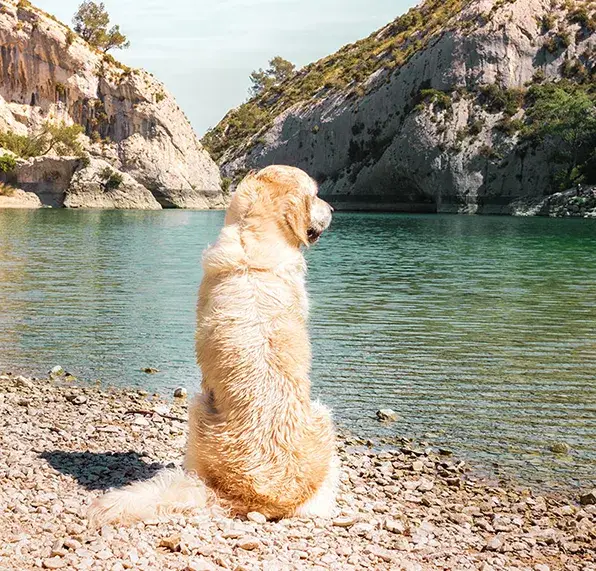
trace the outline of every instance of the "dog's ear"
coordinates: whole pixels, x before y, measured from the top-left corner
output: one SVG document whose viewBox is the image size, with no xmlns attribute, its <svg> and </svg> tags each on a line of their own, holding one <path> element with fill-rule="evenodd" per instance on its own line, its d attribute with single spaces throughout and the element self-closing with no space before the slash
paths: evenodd
<svg viewBox="0 0 596 571">
<path fill-rule="evenodd" d="M 311 207 L 313 198 L 305 194 L 300 195 L 290 194 L 287 198 L 286 206 L 284 215 L 286 221 L 299 243 L 309 246 L 308 231 L 311 221 Z"/>
<path fill-rule="evenodd" d="M 245 177 L 238 186 L 234 194 L 226 213 L 224 225 L 229 225 L 241 222 L 249 212 L 257 199 L 257 188 L 258 184 L 256 171 L 252 170 Z"/>
</svg>

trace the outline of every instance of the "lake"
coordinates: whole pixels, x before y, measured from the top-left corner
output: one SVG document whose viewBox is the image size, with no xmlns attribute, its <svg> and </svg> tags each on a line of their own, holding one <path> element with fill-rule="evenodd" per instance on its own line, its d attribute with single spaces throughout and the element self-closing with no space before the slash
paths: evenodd
<svg viewBox="0 0 596 571">
<path fill-rule="evenodd" d="M 588 486 L 596 483 L 596 220 L 337 213 L 330 230 L 308 254 L 313 348 L 313 393 L 334 408 L 336 420 L 362 435 L 404 435 L 447 446 L 468 459 L 538 486 Z M 58 363 L 81 379 L 125 387 L 138 387 L 168 395 L 179 385 L 195 391 L 200 382 L 193 352 L 196 292 L 201 278 L 200 252 L 217 237 L 224 213 L 169 210 L 165 212 L 42 210 L 0 210 L 0 369 L 41 374 Z M 397 423 L 384 427 L 375 420 L 376 409 L 390 406 L 401 416 Z M 548 448 L 558 441 L 572 446 L 569 455 L 555 455 Z M 156 367 L 160 372 L 151 376 L 141 372 L 142 367 Z"/>
</svg>

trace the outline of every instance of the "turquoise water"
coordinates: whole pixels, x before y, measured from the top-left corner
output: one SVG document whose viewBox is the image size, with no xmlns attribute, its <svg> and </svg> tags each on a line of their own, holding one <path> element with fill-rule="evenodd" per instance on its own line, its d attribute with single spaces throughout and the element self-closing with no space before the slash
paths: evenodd
<svg viewBox="0 0 596 571">
<path fill-rule="evenodd" d="M 328 234 L 308 253 L 314 353 L 313 393 L 334 407 L 336 420 L 364 435 L 395 434 L 425 438 L 489 466 L 496 462 L 506 472 L 531 483 L 587 486 L 596 482 L 596 221 L 444 216 L 426 216 L 338 213 Z M 135 386 L 169 395 L 176 386 L 199 387 L 199 373 L 193 358 L 194 310 L 202 250 L 217 237 L 224 213 L 181 211 L 146 212 L 42 210 L 35 211 L 0 211 L 0 368 L 42 373 L 58 363 L 78 377 L 120 386 Z M 392 407 L 402 418 L 391 427 L 381 427 L 373 416 L 380 407 Z M 569 456 L 556 456 L 548 447 L 561 440 L 572 446 Z M 159 374 L 145 375 L 141 367 L 158 367 Z"/>
</svg>

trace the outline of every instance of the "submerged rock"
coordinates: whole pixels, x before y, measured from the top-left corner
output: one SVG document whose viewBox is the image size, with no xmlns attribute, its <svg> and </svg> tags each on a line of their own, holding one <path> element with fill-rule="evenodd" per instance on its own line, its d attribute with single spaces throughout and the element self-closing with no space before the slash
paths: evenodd
<svg viewBox="0 0 596 571">
<path fill-rule="evenodd" d="M 376 415 L 378 420 L 382 422 L 391 422 L 395 421 L 399 418 L 397 413 L 391 409 L 381 409 L 377 411 Z"/>
<path fill-rule="evenodd" d="M 559 454 L 567 454 L 570 452 L 571 448 L 567 443 L 563 442 L 555 442 L 549 446 L 549 450 L 554 453 Z"/>
</svg>

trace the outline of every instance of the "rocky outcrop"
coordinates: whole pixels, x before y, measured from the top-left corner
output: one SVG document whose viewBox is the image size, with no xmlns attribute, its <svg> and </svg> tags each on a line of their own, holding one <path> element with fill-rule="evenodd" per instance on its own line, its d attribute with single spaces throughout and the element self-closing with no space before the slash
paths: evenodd
<svg viewBox="0 0 596 571">
<path fill-rule="evenodd" d="M 516 216 L 529 216 L 568 217 L 596 218 L 596 187 L 580 187 L 562 192 L 555 193 L 544 198 L 529 200 L 520 199 L 512 204 L 512 214 Z"/>
<path fill-rule="evenodd" d="M 64 206 L 68 208 L 138 209 L 158 210 L 162 208 L 160 204 L 149 190 L 136 181 L 133 177 L 126 173 L 122 173 L 113 169 L 107 162 L 97 159 L 91 159 L 88 164 L 77 170 L 72 178 L 64 200 Z"/>
<path fill-rule="evenodd" d="M 224 204 L 219 169 L 199 142 L 189 122 L 165 87 L 147 72 L 122 66 L 112 58 L 95 50 L 64 25 L 26 2 L 3 0 L 0 5 L 0 130 L 23 134 L 35 132 L 47 121 L 81 124 L 85 129 L 84 146 L 91 156 L 108 162 L 112 167 L 129 175 L 149 191 L 163 207 L 217 208 Z M 33 179 L 25 181 L 29 186 L 38 182 L 47 197 L 53 193 L 58 197 L 49 201 L 52 205 L 58 205 L 68 185 L 61 180 L 51 188 L 50 180 L 38 181 Z"/>
<path fill-rule="evenodd" d="M 17 188 L 8 190 L 0 184 L 0 208 L 40 208 L 42 205 L 38 196 L 31 192 L 27 192 Z"/>
<path fill-rule="evenodd" d="M 7 178 L 11 184 L 31 194 L 35 194 L 44 206 L 57 207 L 63 207 L 65 195 L 75 171 L 81 166 L 82 159 L 78 157 L 36 157 L 26 160 L 19 160 L 15 169 Z"/>
<path fill-rule="evenodd" d="M 594 74 L 595 18 L 587 2 L 554 3 L 549 0 L 478 0 L 463 2 L 430 0 L 369 37 L 298 72 L 295 77 L 229 114 L 203 141 L 217 151 L 224 176 L 237 180 L 247 170 L 278 162 L 302 167 L 321 182 L 320 193 L 337 208 L 470 213 L 511 213 L 511 203 L 520 198 L 540 197 L 552 190 L 554 174 L 560 166 L 540 141 L 522 144 L 519 128 L 513 127 L 524 118 L 524 103 L 507 110 L 482 93 L 488 87 L 499 97 L 512 98 L 532 84 L 569 77 L 578 69 Z M 237 125 L 250 113 L 244 124 L 251 125 L 256 121 L 261 126 L 239 137 Z M 587 8 L 587 24 L 582 11 Z"/>
</svg>

